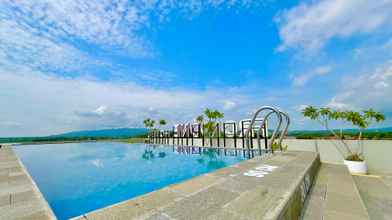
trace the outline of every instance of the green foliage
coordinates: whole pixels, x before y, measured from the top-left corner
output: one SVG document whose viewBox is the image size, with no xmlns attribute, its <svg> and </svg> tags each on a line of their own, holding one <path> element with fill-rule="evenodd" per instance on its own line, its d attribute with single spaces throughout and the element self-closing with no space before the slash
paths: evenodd
<svg viewBox="0 0 392 220">
<path fill-rule="evenodd" d="M 143 121 L 144 125 L 146 128 L 150 128 L 150 129 L 154 127 L 155 121 L 149 118 L 148 118 Z"/>
<path fill-rule="evenodd" d="M 332 139 L 336 137 L 328 131 L 292 131 L 294 132 L 289 132 L 289 136 L 293 136 L 297 139 Z M 387 139 L 392 139 L 392 132 L 384 131 L 364 131 L 362 134 L 362 139 L 374 140 Z M 359 130 L 354 130 L 356 131 L 344 131 L 340 137 L 343 139 L 357 139 L 359 135 Z M 334 130 L 335 134 L 340 132 L 338 130 Z"/>
<path fill-rule="evenodd" d="M 276 142 L 275 142 L 271 145 L 271 149 L 274 151 L 280 150 L 280 147 L 278 143 Z M 285 146 L 282 146 L 282 152 L 283 152 L 287 151 L 288 147 L 287 143 Z"/>
<path fill-rule="evenodd" d="M 316 120 L 320 121 L 325 124 L 330 120 L 341 121 L 348 122 L 360 129 L 365 129 L 373 122 L 381 122 L 385 120 L 385 116 L 382 113 L 374 111 L 373 109 L 363 110 L 362 112 L 350 111 L 341 111 L 332 109 L 327 107 L 323 107 L 318 109 L 312 106 L 309 106 L 302 110 L 302 115 L 312 120 Z"/>
<path fill-rule="evenodd" d="M 163 126 L 167 124 L 167 123 L 164 119 L 160 119 L 162 120 L 159 120 L 159 125 Z"/>
<path fill-rule="evenodd" d="M 347 155 L 337 146 L 335 145 L 339 151 L 343 154 L 344 157 L 350 160 L 359 161 L 364 160 L 361 158 L 362 154 L 361 152 L 353 152 L 346 142 L 344 140 L 345 136 L 341 134 L 340 136 L 333 130 L 329 128 L 329 121 L 334 120 L 348 123 L 358 128 L 359 129 L 358 140 L 358 149 L 363 150 L 363 143 L 361 142 L 362 138 L 363 130 L 367 128 L 373 122 L 379 123 L 385 120 L 385 116 L 381 113 L 375 111 L 371 108 L 360 112 L 348 110 L 346 111 L 336 110 L 326 107 L 317 108 L 312 106 L 307 106 L 302 112 L 303 116 L 312 120 L 318 121 L 331 135 L 340 140 L 344 150 L 345 150 Z"/>
<path fill-rule="evenodd" d="M 225 115 L 217 110 L 212 110 L 208 108 L 207 107 L 204 111 L 204 115 L 207 117 L 208 121 L 209 122 L 204 123 L 203 128 L 205 129 L 205 133 L 209 136 L 211 137 L 217 125 L 217 120 L 223 118 L 224 116 Z M 201 115 L 197 117 L 200 119 L 204 119 L 205 118 Z"/>
<path fill-rule="evenodd" d="M 362 156 L 356 153 L 355 154 L 349 155 L 344 159 L 351 161 L 356 161 L 360 162 L 363 161 Z"/>
<path fill-rule="evenodd" d="M 196 117 L 196 122 L 201 123 L 203 123 L 204 119 L 204 116 L 202 115 L 200 115 Z"/>
</svg>

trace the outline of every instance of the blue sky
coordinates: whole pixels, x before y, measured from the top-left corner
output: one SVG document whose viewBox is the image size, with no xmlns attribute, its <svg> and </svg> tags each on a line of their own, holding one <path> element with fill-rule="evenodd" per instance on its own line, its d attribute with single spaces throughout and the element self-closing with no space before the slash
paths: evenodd
<svg viewBox="0 0 392 220">
<path fill-rule="evenodd" d="M 190 121 L 206 107 L 216 108 L 224 112 L 227 119 L 246 119 L 258 106 L 267 105 L 278 106 L 289 113 L 293 119 L 292 129 L 319 129 L 317 125 L 302 118 L 299 111 L 305 105 L 327 106 L 338 108 L 358 110 L 371 107 L 392 117 L 392 13 L 392 0 L 367 1 L 349 0 L 290 1 L 260 0 L 190 0 L 186 1 L 170 0 L 158 0 L 52 1 L 6 1 L 0 1 L 0 100 L 3 104 L 0 110 L 0 136 L 44 135 L 74 130 L 141 126 L 144 117 L 165 118 L 171 123 Z M 382 126 L 392 126 L 391 120 L 387 120 Z"/>
</svg>

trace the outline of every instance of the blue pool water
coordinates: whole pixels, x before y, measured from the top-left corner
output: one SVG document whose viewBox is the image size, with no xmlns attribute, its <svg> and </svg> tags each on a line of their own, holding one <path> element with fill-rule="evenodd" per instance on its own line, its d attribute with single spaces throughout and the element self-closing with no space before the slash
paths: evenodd
<svg viewBox="0 0 392 220">
<path fill-rule="evenodd" d="M 75 144 L 19 146 L 14 148 L 17 154 L 36 183 L 50 205 L 59 220 L 66 219 L 150 192 L 166 186 L 175 183 L 236 163 L 245 159 L 240 156 L 225 156 L 222 151 L 196 148 L 192 151 L 185 152 L 183 148 L 141 144 L 105 143 L 79 143 Z"/>
</svg>

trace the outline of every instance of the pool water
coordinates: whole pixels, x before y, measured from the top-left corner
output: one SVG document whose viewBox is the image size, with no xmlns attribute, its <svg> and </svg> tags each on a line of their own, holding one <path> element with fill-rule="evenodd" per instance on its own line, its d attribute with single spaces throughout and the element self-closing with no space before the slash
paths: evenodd
<svg viewBox="0 0 392 220">
<path fill-rule="evenodd" d="M 58 219 L 67 219 L 122 201 L 159 189 L 168 185 L 182 181 L 244 160 L 240 153 L 236 156 L 227 156 L 221 151 L 203 148 L 187 149 L 170 146 L 141 144 L 134 144 L 98 142 L 99 143 L 86 143 L 19 146 L 13 148 L 45 197 Z"/>
</svg>

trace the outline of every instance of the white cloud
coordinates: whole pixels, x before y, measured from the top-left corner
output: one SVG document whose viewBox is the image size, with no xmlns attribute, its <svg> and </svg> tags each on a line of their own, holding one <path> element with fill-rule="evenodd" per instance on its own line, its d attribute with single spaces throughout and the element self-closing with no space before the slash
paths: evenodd
<svg viewBox="0 0 392 220">
<path fill-rule="evenodd" d="M 218 108 L 227 95 L 237 101 L 239 92 L 235 90 L 211 90 L 199 91 L 175 89 L 154 89 L 138 85 L 131 82 L 105 82 L 83 77 L 71 78 L 58 77 L 26 68 L 17 70 L 8 71 L 0 69 L 0 91 L 2 91 L 1 102 L 6 103 L 0 110 L 0 132 L 1 136 L 44 135 L 66 132 L 72 130 L 95 129 L 105 128 L 142 126 L 142 120 L 147 117 L 160 118 L 166 119 L 169 124 L 191 120 L 203 111 L 205 107 Z M 236 113 L 250 109 L 243 107 L 234 109 Z M 232 114 L 227 110 L 227 117 L 231 118 Z M 240 98 L 244 102 L 249 103 L 247 98 Z M 230 102 L 228 105 L 233 106 Z"/>
<path fill-rule="evenodd" d="M 228 100 L 224 100 L 222 101 L 223 105 L 223 109 L 226 110 L 230 110 L 236 107 L 237 105 L 234 101 Z"/>
<path fill-rule="evenodd" d="M 2 43 L 12 49 L 18 42 L 18 49 L 28 49 L 41 54 L 60 56 L 66 48 L 72 53 L 74 49 L 69 46 L 80 41 L 105 49 L 124 50 L 127 56 L 137 58 L 153 57 L 155 53 L 149 41 L 140 34 L 144 29 L 150 27 L 155 17 L 165 20 L 173 10 L 195 15 L 205 8 L 232 7 L 245 7 L 256 4 L 256 1 L 242 0 L 225 1 L 211 0 L 206 2 L 201 0 L 184 1 L 162 0 L 164 1 L 150 0 L 129 1 L 125 0 L 86 1 L 74 0 L 63 1 L 51 0 L 41 0 L 37 1 L 23 0 L 16 1 L 6 0 L 0 2 L 0 30 Z M 11 42 L 6 42 L 11 38 L 17 38 Z M 34 43 L 38 43 L 37 48 Z"/>
<path fill-rule="evenodd" d="M 93 159 L 95 160 L 90 160 L 90 163 L 94 166 L 98 168 L 103 168 L 104 166 L 103 162 L 99 159 Z"/>
<path fill-rule="evenodd" d="M 139 57 L 148 55 L 148 51 L 143 41 L 134 32 L 140 28 L 146 21 L 146 16 L 140 13 L 140 9 L 125 0 L 105 1 L 79 1 L 75 0 L 65 1 L 46 0 L 36 1 L 21 0 L 19 1 L 2 1 L 0 10 L 2 17 L 6 20 L 15 20 L 19 26 L 43 38 L 55 40 L 65 39 L 68 41 L 77 40 L 81 40 L 104 47 L 116 47 L 126 49 L 129 53 Z"/>
<path fill-rule="evenodd" d="M 379 0 L 375 1 L 367 0 L 321 0 L 319 1 L 312 1 L 309 3 L 302 3 L 295 7 L 281 13 L 277 18 L 279 26 L 279 33 L 282 40 L 279 50 L 284 50 L 288 48 L 299 48 L 308 51 L 316 51 L 325 45 L 327 41 L 333 38 L 346 38 L 356 34 L 371 33 L 385 27 L 389 28 L 392 23 L 392 0 Z"/>
<path fill-rule="evenodd" d="M 327 104 L 328 107 L 335 109 L 350 109 L 351 107 L 351 106 L 345 103 L 337 101 L 336 98 L 337 97 L 333 97 Z"/>
<path fill-rule="evenodd" d="M 105 106 L 99 106 L 95 111 L 94 109 L 94 113 L 98 114 L 99 115 L 103 115 L 106 111 L 107 113 L 108 108 Z"/>
<path fill-rule="evenodd" d="M 49 70 L 59 70 L 67 72 L 76 72 L 88 65 L 99 65 L 99 63 L 90 59 L 83 53 L 69 44 L 59 43 L 47 38 L 39 36 L 33 33 L 33 31 L 25 28 L 20 25 L 15 21 L 9 20 L 2 20 L 0 23 L 0 53 L 3 53 L 0 63 L 3 67 L 8 66 L 22 65 L 37 69 Z"/>
<path fill-rule="evenodd" d="M 89 1 L 71 0 L 64 1 L 48 0 L 31 1 L 27 0 L 14 1 L 10 0 L 0 1 L 0 63 L 1 67 L 13 68 L 17 65 L 22 65 L 40 71 L 50 73 L 59 73 L 72 76 L 85 75 L 93 75 L 102 70 L 116 76 L 125 75 L 132 75 L 134 79 L 147 80 L 155 84 L 159 83 L 156 76 L 163 74 L 165 79 L 173 79 L 166 73 L 160 70 L 142 74 L 133 72 L 127 68 L 123 69 L 116 63 L 98 58 L 91 54 L 91 48 L 101 50 L 105 53 L 121 54 L 134 59 L 151 59 L 160 53 L 155 51 L 152 43 L 143 33 L 160 25 L 169 17 L 171 12 L 175 11 L 184 17 L 196 15 L 205 9 L 232 8 L 246 8 L 252 5 L 260 5 L 260 1 L 246 0 L 234 0 L 230 1 L 212 0 L 207 1 L 199 0 L 165 0 L 161 1 L 153 0 L 139 0 L 135 1 L 121 0 L 106 0 L 102 1 L 94 0 Z"/>
<path fill-rule="evenodd" d="M 326 66 L 322 66 L 318 67 L 311 71 L 307 73 L 301 74 L 299 74 L 292 76 L 292 82 L 293 86 L 300 87 L 304 86 L 305 85 L 311 80 L 316 77 L 319 76 L 325 75 L 331 72 L 332 68 L 331 66 L 327 65 Z"/>
<path fill-rule="evenodd" d="M 307 106 L 308 108 L 308 105 L 302 104 L 298 106 L 294 109 L 298 112 L 302 112 L 302 110 L 304 110 Z"/>
<path fill-rule="evenodd" d="M 392 101 L 391 97 L 392 91 L 392 87 L 390 86 L 392 83 L 392 60 L 380 66 L 375 69 L 366 73 L 356 74 L 348 78 L 343 79 L 341 87 L 342 87 L 338 94 L 332 98 L 330 103 L 337 105 L 343 105 L 343 104 L 352 108 L 367 108 L 371 107 L 381 111 L 392 111 Z"/>
</svg>

